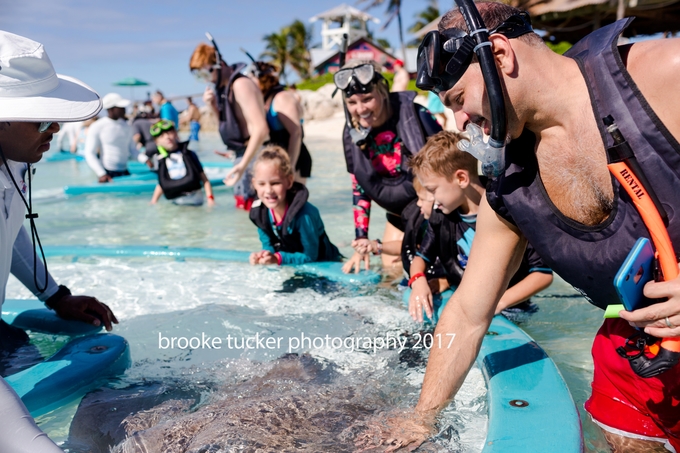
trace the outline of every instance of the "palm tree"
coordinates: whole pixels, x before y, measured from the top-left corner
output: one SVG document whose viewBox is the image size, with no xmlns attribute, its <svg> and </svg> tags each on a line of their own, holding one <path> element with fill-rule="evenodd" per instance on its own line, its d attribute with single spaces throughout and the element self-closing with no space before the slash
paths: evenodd
<svg viewBox="0 0 680 453">
<path fill-rule="evenodd" d="M 382 28 L 383 31 L 392 21 L 396 16 L 398 25 L 400 42 L 402 51 L 402 58 L 405 60 L 406 56 L 405 46 L 403 36 L 403 30 L 401 14 L 401 0 L 387 0 L 387 9 L 386 11 L 388 18 L 385 24 Z M 386 0 L 358 0 L 358 3 L 370 2 L 367 8 L 368 9 L 381 6 Z"/>
<path fill-rule="evenodd" d="M 312 32 L 311 27 L 306 27 L 304 23 L 300 20 L 296 20 L 284 30 L 288 33 L 288 60 L 290 65 L 297 73 L 301 79 L 305 79 L 309 78 L 311 71 L 311 58 L 309 50 L 312 38 Z"/>
<path fill-rule="evenodd" d="M 264 36 L 263 40 L 266 42 L 266 49 L 261 56 L 269 57 L 272 63 L 276 65 L 280 68 L 280 75 L 286 84 L 288 84 L 285 69 L 289 59 L 289 37 L 286 29 L 284 28 L 278 33 L 272 33 Z"/>
<path fill-rule="evenodd" d="M 415 33 L 425 27 L 426 25 L 435 20 L 440 16 L 440 12 L 437 0 L 430 0 L 429 4 L 426 9 L 416 14 L 414 18 L 418 20 L 408 29 L 408 33 Z"/>
</svg>

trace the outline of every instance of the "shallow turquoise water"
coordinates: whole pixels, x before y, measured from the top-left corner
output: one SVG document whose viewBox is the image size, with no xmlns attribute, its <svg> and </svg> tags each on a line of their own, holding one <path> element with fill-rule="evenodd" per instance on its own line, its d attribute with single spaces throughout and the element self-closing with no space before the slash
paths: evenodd
<svg viewBox="0 0 680 453">
<path fill-rule="evenodd" d="M 240 361 L 269 361 L 285 353 L 285 349 L 198 351 L 159 349 L 159 337 L 214 335 L 246 336 L 265 331 L 268 336 L 291 338 L 303 332 L 311 337 L 329 334 L 340 337 L 375 336 L 417 331 L 390 285 L 356 291 L 303 280 L 288 269 L 254 268 L 234 263 L 202 261 L 181 262 L 164 259 L 116 259 L 92 257 L 74 262 L 67 258 L 49 259 L 51 273 L 75 292 L 91 294 L 108 303 L 122 322 L 114 331 L 129 340 L 134 364 L 124 379 L 133 382 L 147 376 L 182 378 L 195 381 L 221 379 L 228 381 L 238 373 Z M 140 244 L 251 250 L 259 249 L 257 234 L 246 213 L 235 210 L 229 190 L 223 187 L 215 189 L 216 207 L 178 207 L 164 200 L 153 206 L 148 204 L 151 195 L 119 196 L 98 194 L 65 198 L 59 189 L 64 185 L 94 182 L 94 175 L 84 163 L 69 162 L 39 163 L 34 182 L 34 208 L 40 215 L 38 226 L 43 245 L 73 245 Z M 581 408 L 589 393 L 592 365 L 589 351 L 592 339 L 601 321 L 601 313 L 560 280 L 535 299 L 541 309 L 521 326 L 540 344 L 557 363 L 581 412 L 588 452 L 607 451 L 600 435 Z M 388 403 L 407 406 L 417 399 L 423 366 L 406 367 L 394 351 L 349 351 L 345 349 L 315 348 L 312 353 L 317 359 L 331 363 L 347 375 L 356 375 L 356 385 L 374 378 Z M 349 257 L 353 230 L 350 183 L 341 154 L 328 152 L 310 139 L 306 140 L 314 159 L 313 177 L 308 181 L 311 202 L 319 208 L 331 240 Z M 474 369 L 453 409 L 446 412 L 442 425 L 451 424 L 459 434 L 460 444 L 438 442 L 441 451 L 478 451 L 484 439 L 486 416 L 480 373 Z M 63 440 L 67 434 L 67 416 L 75 410 L 71 407 L 62 414 L 50 414 L 39 421 L 53 438 Z M 200 143 L 199 155 L 204 161 L 221 159 L 211 152 L 222 145 L 214 135 Z M 383 211 L 375 205 L 372 212 L 371 237 L 382 235 L 385 221 Z M 8 297 L 30 297 L 15 280 L 8 288 Z"/>
</svg>

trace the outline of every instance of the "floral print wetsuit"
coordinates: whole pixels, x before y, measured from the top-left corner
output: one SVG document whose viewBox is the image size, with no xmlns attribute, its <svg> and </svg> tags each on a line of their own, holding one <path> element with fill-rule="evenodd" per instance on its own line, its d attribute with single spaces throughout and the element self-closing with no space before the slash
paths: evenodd
<svg viewBox="0 0 680 453">
<path fill-rule="evenodd" d="M 396 132 L 396 125 L 392 119 L 384 125 L 374 129 L 369 135 L 366 142 L 366 152 L 376 172 L 383 177 L 398 177 L 402 172 L 403 153 L 402 155 L 403 142 Z M 353 209 L 356 238 L 368 238 L 371 204 L 371 199 L 364 191 L 356 179 L 355 175 L 351 174 L 353 194 Z M 417 112 L 427 138 L 442 129 L 427 109 L 420 107 Z M 414 153 L 419 150 L 409 150 Z M 398 216 L 401 213 L 392 213 Z"/>
</svg>

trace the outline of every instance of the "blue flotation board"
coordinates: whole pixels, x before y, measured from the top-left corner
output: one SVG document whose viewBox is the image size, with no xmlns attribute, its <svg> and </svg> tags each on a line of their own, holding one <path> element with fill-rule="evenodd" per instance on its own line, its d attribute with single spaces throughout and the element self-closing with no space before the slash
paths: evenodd
<svg viewBox="0 0 680 453">
<path fill-rule="evenodd" d="M 250 252 L 243 251 L 216 249 L 157 246 L 44 246 L 45 256 L 73 256 L 77 257 L 97 255 L 101 256 L 126 257 L 167 257 L 179 259 L 190 258 L 199 258 L 248 263 Z M 378 284 L 381 280 L 381 276 L 378 272 L 362 270 L 358 273 L 346 274 L 342 272 L 342 262 L 316 262 L 291 266 L 303 273 L 308 273 L 324 277 L 337 282 L 354 285 Z"/>
<path fill-rule="evenodd" d="M 52 311 L 45 308 L 42 302 L 34 300 L 6 300 L 2 308 L 2 318 L 11 325 L 35 332 L 63 335 L 79 336 L 70 341 L 56 353 L 42 362 L 20 372 L 6 377 L 6 382 L 12 386 L 27 407 L 34 418 L 76 400 L 105 380 L 121 374 L 130 366 L 130 356 L 128 343 L 124 338 L 111 334 L 96 334 L 103 328 L 76 321 L 63 320 Z"/>
<path fill-rule="evenodd" d="M 539 345 L 521 329 L 501 315 L 496 315 L 493 320 L 483 341 L 477 361 L 487 383 L 487 399 L 489 418 L 487 437 L 482 453 L 509 453 L 548 452 L 581 453 L 584 449 L 579 415 L 570 393 L 556 365 Z"/>
<path fill-rule="evenodd" d="M 5 378 L 6 382 L 16 391 L 34 418 L 76 400 L 105 380 L 122 374 L 130 365 L 130 359 L 128 343 L 124 338 L 110 333 L 84 336 L 73 339 L 48 359 L 29 368 Z"/>
<path fill-rule="evenodd" d="M 583 451 L 582 435 L 579 415 L 571 395 L 556 365 L 539 345 L 519 327 L 500 314 L 493 318 L 476 361 L 484 376 L 487 386 L 487 402 L 489 410 L 489 422 L 486 442 L 482 453 L 517 453 L 558 451 L 567 453 L 579 453 Z M 433 296 L 436 323 L 444 307 L 454 292 L 450 289 Z M 403 291 L 402 299 L 407 307 L 411 289 Z M 424 319 L 429 320 L 423 312 Z"/>
<path fill-rule="evenodd" d="M 149 171 L 151 178 L 147 179 L 140 173 L 125 177 L 114 178 L 113 182 L 105 183 L 98 183 L 83 185 L 65 186 L 64 191 L 65 195 L 78 195 L 96 193 L 148 193 L 153 192 L 157 184 L 157 176 Z M 223 176 L 218 177 L 208 177 L 212 186 L 216 186 L 223 185 Z M 133 178 L 131 179 L 121 179 L 123 178 Z"/>
<path fill-rule="evenodd" d="M 9 324 L 22 329 L 37 332 L 50 334 L 75 336 L 93 334 L 100 332 L 102 328 L 101 326 L 96 326 L 82 322 L 62 319 L 53 311 L 46 308 L 43 302 L 37 300 L 7 299 L 2 306 L 2 319 Z"/>
<path fill-rule="evenodd" d="M 43 161 L 50 162 L 56 162 L 70 160 L 81 161 L 85 160 L 84 156 L 77 154 L 72 153 L 65 151 L 61 151 L 49 154 Z"/>
<path fill-rule="evenodd" d="M 128 170 L 131 174 L 138 174 L 153 173 L 146 164 L 136 161 L 129 161 L 127 166 Z M 222 168 L 224 169 L 233 168 L 235 162 L 227 160 L 221 161 L 201 161 L 201 165 L 205 168 Z"/>
</svg>

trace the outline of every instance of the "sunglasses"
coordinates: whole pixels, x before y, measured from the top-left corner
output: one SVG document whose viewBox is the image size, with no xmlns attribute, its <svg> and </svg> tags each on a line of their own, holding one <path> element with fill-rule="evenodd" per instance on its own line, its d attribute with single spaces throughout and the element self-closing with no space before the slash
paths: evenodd
<svg viewBox="0 0 680 453">
<path fill-rule="evenodd" d="M 173 121 L 167 120 L 162 120 L 150 126 L 150 134 L 155 138 L 159 136 L 163 133 L 171 130 L 175 130 L 175 125 Z"/>
<path fill-rule="evenodd" d="M 420 89 L 431 91 L 437 94 L 451 89 L 463 75 L 471 63 L 477 44 L 474 38 L 464 31 L 457 28 L 450 28 L 441 32 L 437 31 L 432 31 L 426 34 L 418 49 L 416 86 Z M 498 33 L 512 39 L 533 31 L 528 13 L 522 12 L 512 16 L 495 28 L 488 32 L 489 36 Z"/>
<path fill-rule="evenodd" d="M 196 69 L 192 70 L 192 74 L 200 81 L 205 82 L 212 82 L 212 73 L 217 69 L 221 67 L 217 65 L 214 65 L 207 69 L 203 68 Z"/>
<path fill-rule="evenodd" d="M 54 123 L 51 121 L 47 122 L 40 122 L 38 128 L 39 133 L 43 133 L 47 131 L 51 126 Z"/>
</svg>

